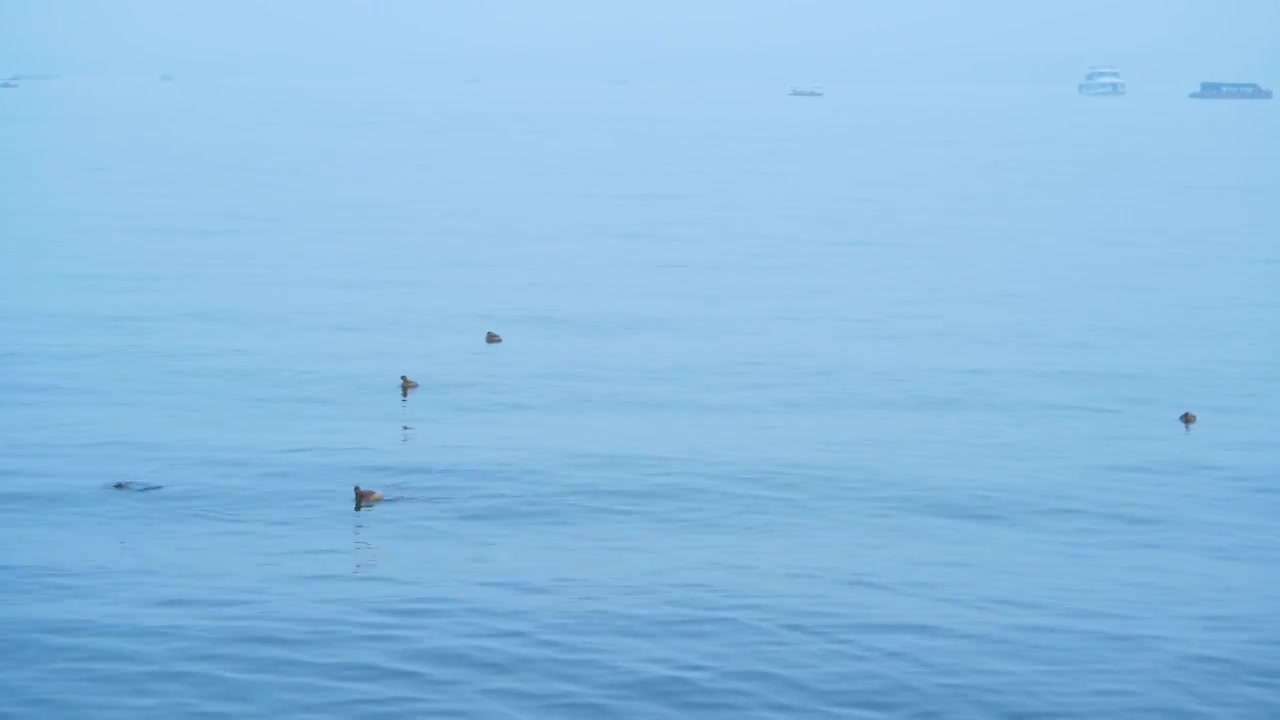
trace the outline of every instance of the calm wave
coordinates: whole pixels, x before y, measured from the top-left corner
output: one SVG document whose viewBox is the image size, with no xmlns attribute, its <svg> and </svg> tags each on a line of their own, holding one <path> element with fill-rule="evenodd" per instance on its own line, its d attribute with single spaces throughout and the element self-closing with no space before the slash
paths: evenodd
<svg viewBox="0 0 1280 720">
<path fill-rule="evenodd" d="M 1266 104 L 1207 104 L 1155 90 L 1101 103 L 1074 96 L 1074 87 L 882 89 L 870 103 L 861 88 L 827 86 L 825 99 L 796 101 L 772 86 L 361 86 L 344 88 L 184 78 L 172 83 L 68 78 L 26 85 L 3 98 L 3 260 L 0 264 L 0 500 L 7 508 L 0 576 L 6 716 L 29 718 L 329 717 L 618 718 L 1268 718 L 1280 704 L 1277 457 L 1271 408 L 1278 406 L 1279 127 Z M 353 513 L 351 486 L 378 488 L 389 500 Z M 407 373 L 423 385 L 401 398 L 397 377 Z M 1201 417 L 1189 432 L 1175 420 L 1186 409 Z"/>
</svg>

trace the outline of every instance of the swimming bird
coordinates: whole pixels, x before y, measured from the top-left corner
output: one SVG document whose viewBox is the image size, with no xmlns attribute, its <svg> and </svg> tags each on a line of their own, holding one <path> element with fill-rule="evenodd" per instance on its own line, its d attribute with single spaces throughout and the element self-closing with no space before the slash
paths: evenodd
<svg viewBox="0 0 1280 720">
<path fill-rule="evenodd" d="M 416 388 L 420 385 L 417 382 L 409 379 L 406 375 L 400 376 L 402 389 L 409 389 Z"/>
<path fill-rule="evenodd" d="M 357 485 L 354 488 L 355 503 L 360 504 L 364 504 L 377 502 L 383 499 L 382 494 L 374 490 L 363 489 Z"/>
<path fill-rule="evenodd" d="M 1193 412 L 1188 411 L 1179 416 L 1179 420 L 1185 425 L 1190 425 L 1196 423 L 1197 417 Z"/>
<path fill-rule="evenodd" d="M 129 490 L 139 492 L 144 492 L 158 490 L 164 487 L 160 485 L 142 485 L 133 481 L 117 481 L 112 486 L 113 489 L 120 490 Z"/>
<path fill-rule="evenodd" d="M 498 344 L 503 342 L 501 336 L 496 333 L 490 331 L 486 333 L 485 340 L 487 344 Z"/>
</svg>

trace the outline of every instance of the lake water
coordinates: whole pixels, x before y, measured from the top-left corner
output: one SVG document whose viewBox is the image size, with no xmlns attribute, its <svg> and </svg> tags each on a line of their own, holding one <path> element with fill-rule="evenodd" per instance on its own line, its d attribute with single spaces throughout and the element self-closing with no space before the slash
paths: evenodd
<svg viewBox="0 0 1280 720">
<path fill-rule="evenodd" d="M 1073 79 L 1049 87 L 828 88 L 825 99 L 794 98 L 769 85 L 538 85 L 181 77 L 35 80 L 0 96 L 0 500 L 6 508 L 0 564 L 0 717 L 148 720 L 178 718 L 1274 718 L 1280 706 L 1280 459 L 1272 410 L 1280 405 L 1280 128 L 1274 103 L 1190 102 L 1187 87 L 1135 88 L 1126 99 L 1077 98 Z M 355 484 L 387 494 L 383 504 L 353 512 Z M 1201 418 L 1188 432 L 1176 419 L 1187 409 Z M 401 373 L 422 384 L 402 398 Z"/>
</svg>

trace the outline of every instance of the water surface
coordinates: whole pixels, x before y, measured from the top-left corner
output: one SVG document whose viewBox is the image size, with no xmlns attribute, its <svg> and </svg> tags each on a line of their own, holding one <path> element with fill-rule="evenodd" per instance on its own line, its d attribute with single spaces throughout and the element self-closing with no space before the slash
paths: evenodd
<svg viewBox="0 0 1280 720">
<path fill-rule="evenodd" d="M 742 85 L 442 85 L 378 79 L 337 90 L 316 79 L 183 77 L 178 80 L 73 77 L 25 84 L 0 104 L 0 500 L 8 509 L 0 569 L 4 715 L 37 718 L 333 717 L 586 718 L 1271 718 L 1280 702 L 1277 457 L 1271 410 L 1278 405 L 1280 132 L 1270 103 L 1191 103 L 1178 88 L 1143 88 L 1120 100 L 1080 99 L 1063 87 L 828 88 L 825 99 L 787 98 L 783 87 Z M 388 501 L 354 513 L 351 487 L 378 488 Z M 1201 419 L 1188 433 L 1175 418 L 1189 408 Z M 402 399 L 399 374 L 423 383 Z M 122 480 L 159 491 L 115 491 Z"/>
</svg>

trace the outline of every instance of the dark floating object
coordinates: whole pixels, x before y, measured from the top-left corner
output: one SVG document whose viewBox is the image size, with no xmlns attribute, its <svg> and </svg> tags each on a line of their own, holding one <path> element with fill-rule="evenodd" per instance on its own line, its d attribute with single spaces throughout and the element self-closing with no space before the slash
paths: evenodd
<svg viewBox="0 0 1280 720">
<path fill-rule="evenodd" d="M 797 97 L 823 97 L 824 93 L 821 89 L 815 88 L 795 88 L 793 87 L 788 96 Z"/>
<path fill-rule="evenodd" d="M 503 342 L 502 337 L 496 333 L 492 332 L 487 332 L 486 335 L 485 340 L 487 344 L 498 344 Z"/>
<path fill-rule="evenodd" d="M 1185 425 L 1189 426 L 1197 422 L 1197 417 L 1193 412 L 1188 411 L 1179 416 L 1179 420 Z"/>
<path fill-rule="evenodd" d="M 15 88 L 20 87 L 18 83 L 10 81 L 0 82 L 0 88 Z"/>
<path fill-rule="evenodd" d="M 410 379 L 407 376 L 403 375 L 400 376 L 401 382 L 401 389 L 406 390 L 416 388 L 420 385 L 417 382 Z"/>
</svg>

